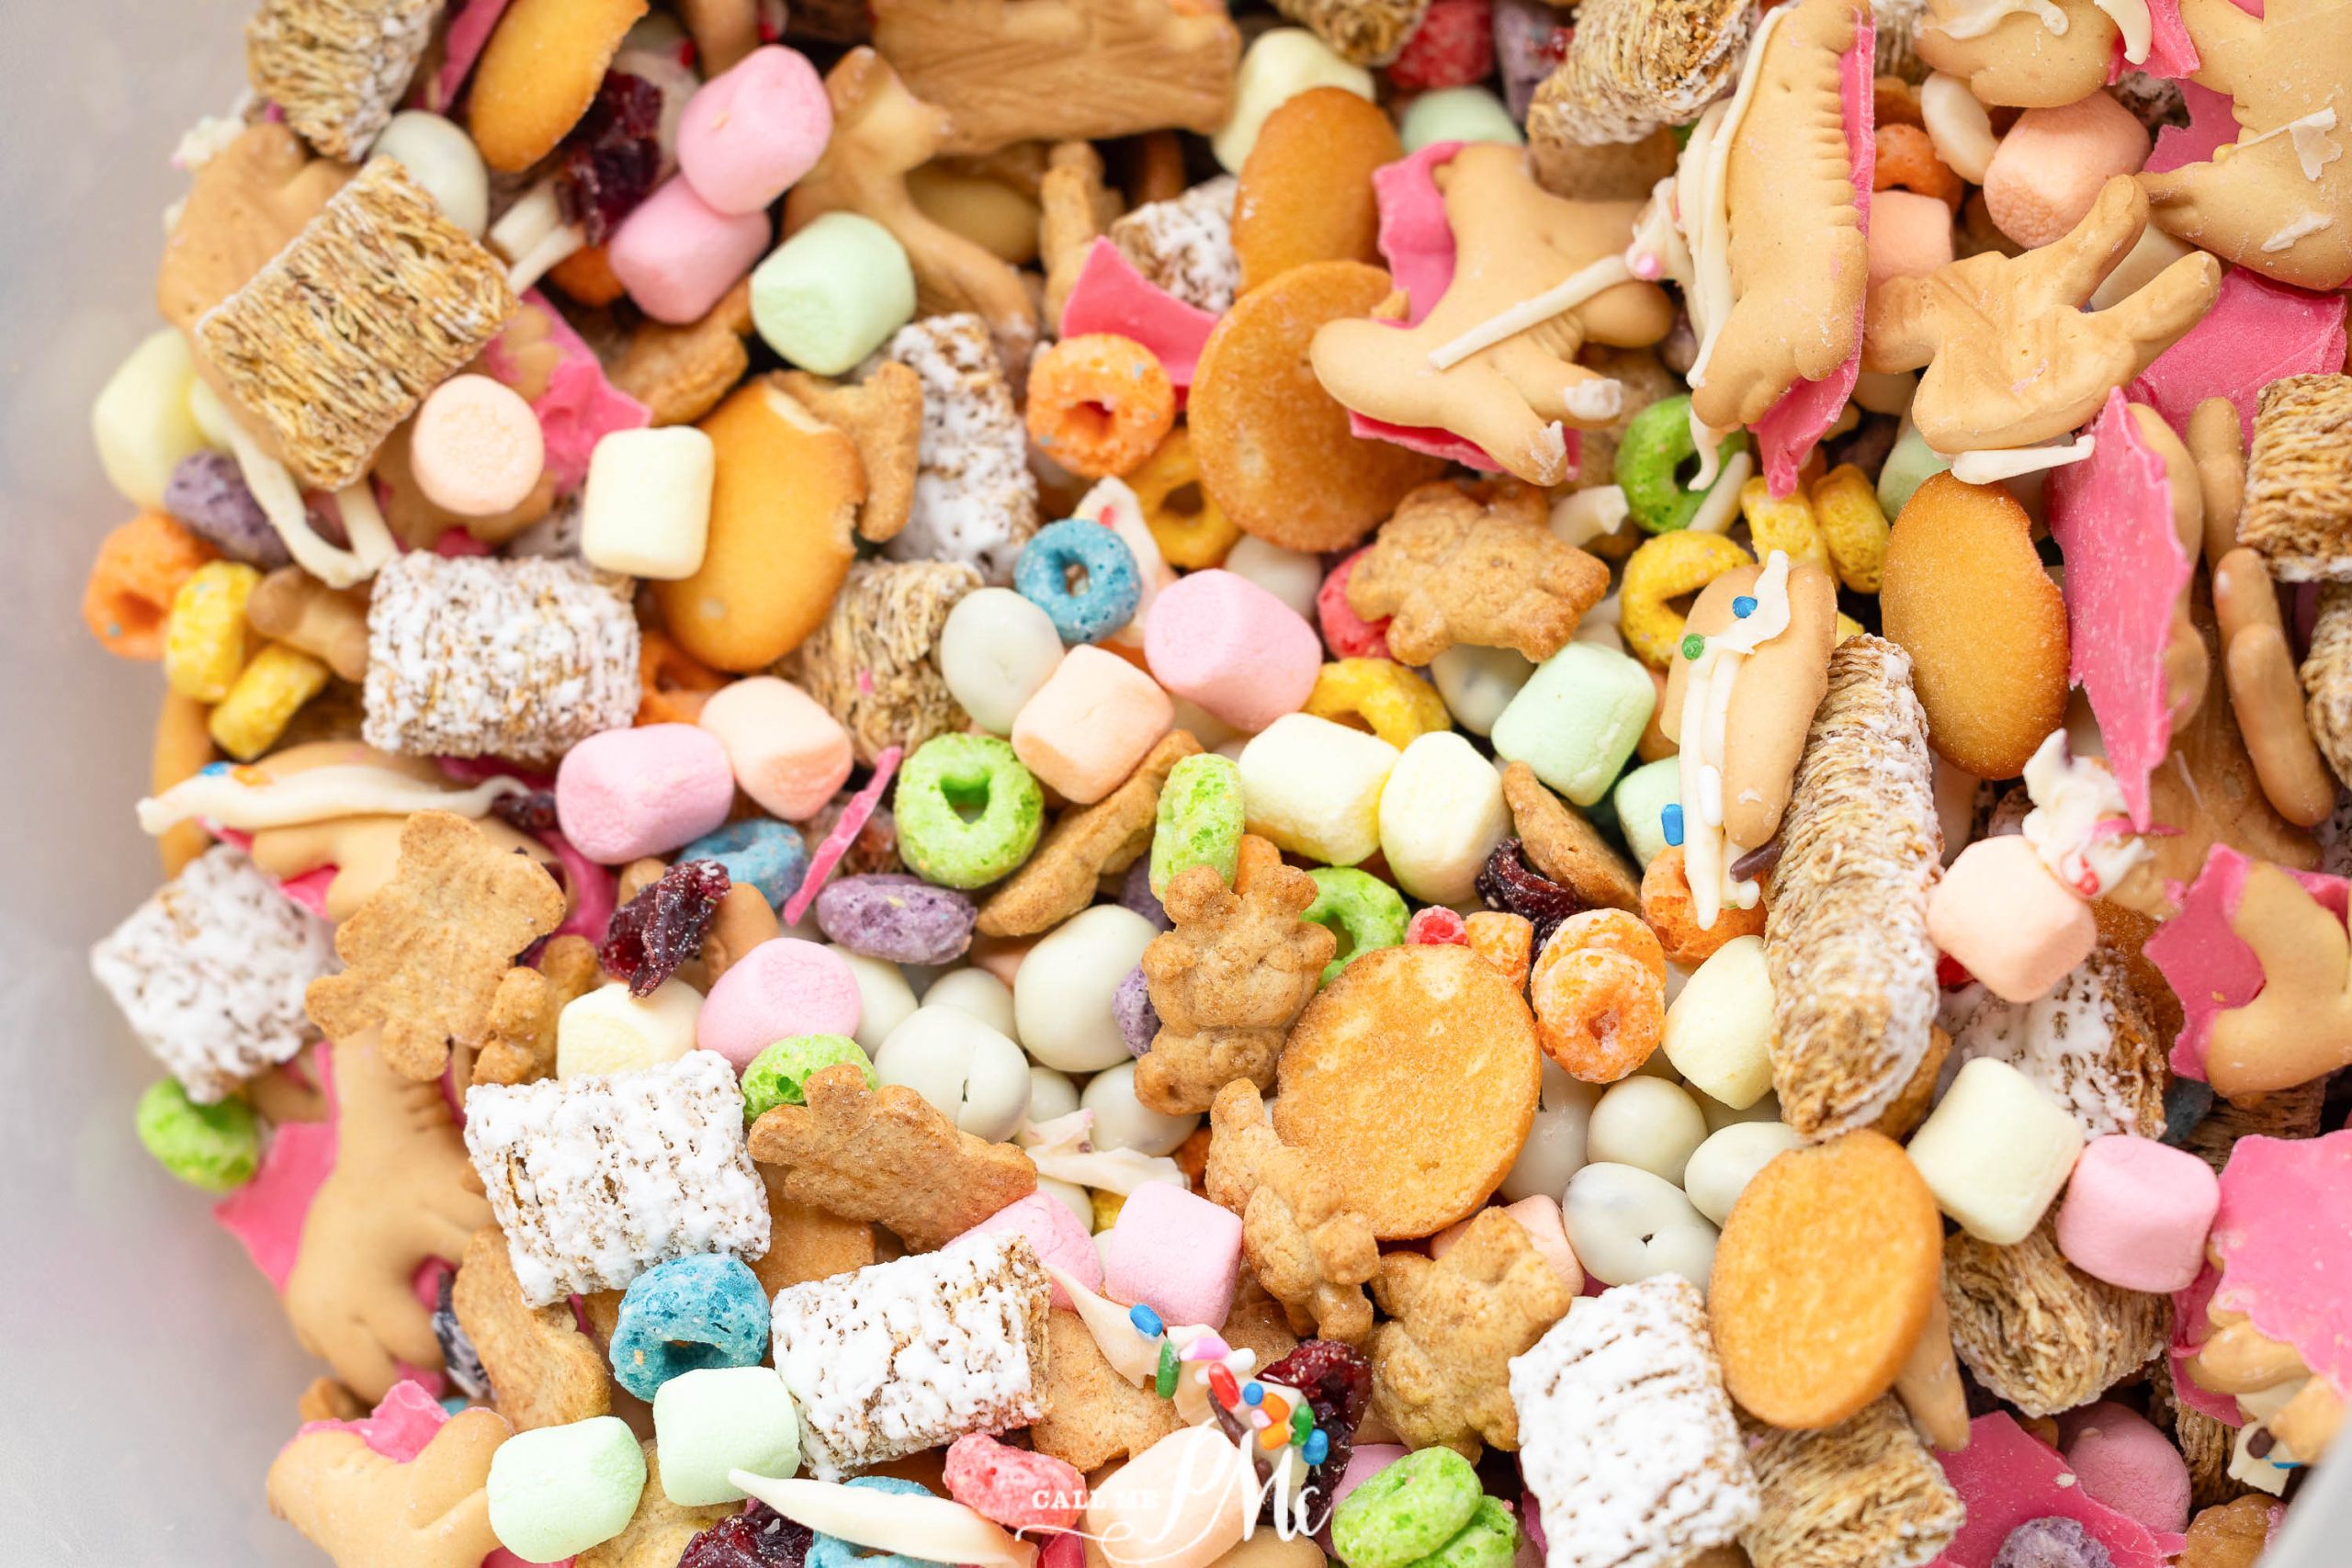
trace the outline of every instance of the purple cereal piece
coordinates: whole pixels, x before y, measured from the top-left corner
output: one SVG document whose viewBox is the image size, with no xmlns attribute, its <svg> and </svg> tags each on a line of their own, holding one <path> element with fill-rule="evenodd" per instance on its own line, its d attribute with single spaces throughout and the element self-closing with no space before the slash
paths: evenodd
<svg viewBox="0 0 2352 1568">
<path fill-rule="evenodd" d="M 2028 1520 L 2012 1529 L 1993 1559 L 1991 1568 L 2114 1568 L 2109 1553 L 2077 1520 L 2064 1517 L 2047 1517 Z"/>
<path fill-rule="evenodd" d="M 1562 13 L 1545 0 L 1495 0 L 1492 26 L 1496 54 L 1511 118 L 1524 123 L 1534 91 L 1566 58 L 1569 30 Z"/>
<path fill-rule="evenodd" d="M 817 897 L 815 910 L 818 925 L 830 939 L 862 955 L 896 963 L 930 965 L 945 964 L 961 955 L 969 944 L 978 910 L 972 901 L 956 891 L 933 886 L 914 875 L 884 874 L 841 878 L 827 886 Z"/>
<path fill-rule="evenodd" d="M 1149 855 L 1146 854 L 1138 859 L 1128 870 L 1121 885 L 1117 899 L 1120 905 L 1149 920 L 1159 931 L 1173 930 L 1173 922 L 1167 914 L 1159 898 L 1152 892 L 1149 882 Z"/>
<path fill-rule="evenodd" d="M 1124 978 L 1114 991 L 1113 1002 L 1114 1018 L 1129 1050 L 1137 1058 L 1148 1053 L 1162 1023 L 1150 998 L 1144 971 L 1139 964 Z"/>
<path fill-rule="evenodd" d="M 164 510 L 230 558 L 266 570 L 288 565 L 292 558 L 245 483 L 233 457 L 205 450 L 180 460 L 170 477 L 164 496 Z"/>
</svg>

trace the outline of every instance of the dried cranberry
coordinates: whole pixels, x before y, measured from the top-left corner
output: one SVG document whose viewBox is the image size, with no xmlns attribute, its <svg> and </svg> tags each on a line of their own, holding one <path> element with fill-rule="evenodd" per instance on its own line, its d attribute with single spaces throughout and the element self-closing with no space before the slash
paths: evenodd
<svg viewBox="0 0 2352 1568">
<path fill-rule="evenodd" d="M 598 956 L 605 969 L 628 981 L 632 996 L 648 997 L 682 964 L 695 957 L 730 882 L 725 868 L 716 860 L 695 860 L 676 864 L 615 912 Z"/>
<path fill-rule="evenodd" d="M 1568 917 L 1583 911 L 1587 906 L 1573 891 L 1543 876 L 1527 864 L 1520 840 L 1507 840 L 1494 850 L 1476 878 L 1475 890 L 1489 908 L 1521 915 L 1534 924 L 1533 943 L 1539 951 L 1555 929 Z"/>
<path fill-rule="evenodd" d="M 623 72 L 607 72 L 587 112 L 564 141 L 558 166 L 558 198 L 566 220 L 582 225 L 590 244 L 599 244 L 650 192 L 661 175 L 662 154 L 658 135 L 663 101 L 661 90 L 644 79 Z"/>
<path fill-rule="evenodd" d="M 726 1519 L 691 1538 L 678 1562 L 677 1568 L 801 1568 L 814 1538 L 811 1530 L 753 1500 L 743 1513 Z"/>
<path fill-rule="evenodd" d="M 521 831 L 537 833 L 554 829 L 558 826 L 554 791 L 543 789 L 526 793 L 503 795 L 492 803 L 492 811 L 496 818 Z"/>
<path fill-rule="evenodd" d="M 1352 1435 L 1368 1407 L 1372 1381 L 1370 1363 L 1362 1352 L 1340 1342 L 1313 1339 L 1299 1343 L 1290 1353 L 1258 1371 L 1261 1379 L 1298 1390 L 1306 1398 L 1329 1447 L 1323 1462 L 1309 1469 L 1308 1483 L 1314 1501 L 1307 1523 L 1318 1532 L 1329 1519 L 1332 1492 L 1344 1474 L 1351 1456 Z M 1266 1517 L 1272 1522 L 1271 1495 Z"/>
</svg>

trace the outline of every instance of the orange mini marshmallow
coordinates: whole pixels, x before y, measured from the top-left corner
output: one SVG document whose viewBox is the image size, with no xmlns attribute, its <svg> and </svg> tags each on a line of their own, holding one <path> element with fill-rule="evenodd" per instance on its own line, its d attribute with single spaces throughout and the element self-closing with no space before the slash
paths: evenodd
<svg viewBox="0 0 2352 1568">
<path fill-rule="evenodd" d="M 1038 779 L 1076 805 L 1092 805 L 1120 784 L 1173 723 L 1173 703 L 1154 680 L 1125 660 L 1092 645 L 1073 646 L 1016 716 L 1010 740 L 1017 757 Z"/>
<path fill-rule="evenodd" d="M 708 696 L 695 721 L 722 743 L 739 788 L 766 811 L 786 821 L 806 821 L 828 803 L 850 775 L 854 762 L 850 736 L 833 715 L 798 687 L 774 676 L 755 676 L 734 682 Z"/>
<path fill-rule="evenodd" d="M 1939 198 L 1903 190 L 1888 189 L 1873 193 L 1868 236 L 1868 277 L 1872 288 L 1890 278 L 1928 274 L 1954 259 L 1951 209 Z"/>
<path fill-rule="evenodd" d="M 2031 249 L 2056 242 L 2089 212 L 2103 184 L 2113 175 L 2137 174 L 2152 147 L 2146 129 L 2125 108 L 2105 92 L 2097 92 L 2070 106 L 2026 110 L 1998 144 L 1983 183 L 1987 209 L 1997 229 L 2018 244 Z M 1878 225 L 1880 208 L 1872 206 L 1872 228 Z"/>
<path fill-rule="evenodd" d="M 2042 997 L 2092 953 L 2098 933 L 2088 906 L 2056 879 L 2024 836 L 2013 834 L 1980 840 L 1965 848 L 1930 894 L 1926 923 L 1930 940 L 2002 999 L 2021 1004 Z"/>
<path fill-rule="evenodd" d="M 412 438 L 411 464 L 420 487 L 432 502 L 468 518 L 495 516 L 522 504 L 537 484 L 544 468 L 545 448 L 541 427 L 529 404 L 514 389 L 482 374 L 465 374 L 448 379 L 429 394 L 417 414 Z"/>
</svg>

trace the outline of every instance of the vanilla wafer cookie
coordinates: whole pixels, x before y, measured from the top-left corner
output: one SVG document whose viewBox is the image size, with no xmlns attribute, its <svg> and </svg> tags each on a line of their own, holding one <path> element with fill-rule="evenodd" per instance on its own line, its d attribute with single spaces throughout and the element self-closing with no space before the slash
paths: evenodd
<svg viewBox="0 0 2352 1568">
<path fill-rule="evenodd" d="M 756 1259 L 768 1248 L 770 1215 L 764 1187 L 745 1147 L 743 1100 L 732 1066 L 715 1053 L 695 1051 L 662 1066 L 611 1075 L 545 1080 L 524 1086 L 477 1085 L 466 1094 L 465 1143 L 501 1229 L 526 1302 L 536 1308 L 571 1294 L 624 1288 L 647 1268 L 679 1258 L 715 1251 Z"/>
<path fill-rule="evenodd" d="M 903 328 L 885 346 L 886 358 L 911 367 L 921 378 L 923 407 L 914 493 L 907 525 L 884 548 L 894 561 L 946 560 L 967 564 L 992 586 L 1009 584 L 1014 561 L 1039 523 L 1037 482 L 1026 465 L 1027 434 L 987 323 L 980 316 L 967 312 L 930 317 Z"/>
<path fill-rule="evenodd" d="M 1756 14 L 1752 0 L 1589 0 L 1578 8 L 1567 58 L 1536 91 L 1526 122 L 1531 141 L 1540 149 L 1546 145 L 1637 142 L 1662 126 L 1686 123 L 1733 86 Z"/>
<path fill-rule="evenodd" d="M 246 28 L 247 76 L 256 96 L 279 107 L 288 124 L 322 154 L 355 162 L 388 122 L 428 44 L 443 0 L 264 0 Z"/>
<path fill-rule="evenodd" d="M 1781 831 L 1782 852 L 1773 874 L 1765 938 L 1774 999 L 1773 1077 L 1785 1122 L 1808 1139 L 1823 1139 L 1871 1122 L 1898 1095 L 1928 1052 L 1938 1007 L 1937 953 L 1925 930 L 1928 892 L 1938 874 L 1940 848 L 1923 710 L 1912 690 L 1910 658 L 1900 647 L 1876 637 L 1860 636 L 1837 648 L 1829 661 L 1827 692 L 1815 713 Z"/>
<path fill-rule="evenodd" d="M 2112 946 L 2101 946 L 2040 999 L 2021 1004 L 2005 1001 L 1974 984 L 1944 998 L 1941 1021 L 1953 1041 L 1948 1072 L 1980 1055 L 2007 1062 L 2045 1090 L 2074 1117 L 2087 1138 L 2120 1134 L 2159 1139 L 2165 1131 L 2165 1048 L 2147 1005 L 2131 982 L 2128 958 Z"/>
<path fill-rule="evenodd" d="M 1519 1417 L 1521 1472 L 1542 1512 L 1549 1568 L 1681 1568 L 1701 1551 L 1733 1541 L 1758 1519 L 1759 1494 L 1708 1333 L 1705 1303 L 1699 1289 L 1677 1275 L 1660 1275 L 1579 1302 L 1531 1348 L 1510 1362 L 1510 1387 Z"/>
<path fill-rule="evenodd" d="M 1965 1506 L 1894 1397 L 1883 1396 L 1843 1423 L 1822 1431 L 1783 1431 L 1752 1420 L 1742 1420 L 1760 1495 L 1760 1513 L 1740 1540 L 1755 1568 L 1917 1568 L 1938 1558 L 1965 1519 Z"/>
<path fill-rule="evenodd" d="M 2261 391 L 2246 466 L 2237 541 L 2260 552 L 2278 581 L 2352 581 L 2352 375 L 2324 374 L 2288 377 L 2271 382 Z"/>
<path fill-rule="evenodd" d="M 1043 1417 L 1050 1282 L 1029 1241 L 1016 1232 L 965 1235 L 938 1251 L 873 1265 L 851 1274 L 786 1288 L 774 1299 L 773 1360 L 799 1409 L 803 1448 L 813 1474 L 827 1480 L 978 1432 L 994 1433 Z"/>
</svg>

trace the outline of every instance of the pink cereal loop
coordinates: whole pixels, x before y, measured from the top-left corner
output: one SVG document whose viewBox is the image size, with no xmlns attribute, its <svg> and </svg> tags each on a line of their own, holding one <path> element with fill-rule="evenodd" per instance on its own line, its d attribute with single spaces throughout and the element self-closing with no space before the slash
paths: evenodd
<svg viewBox="0 0 2352 1568">
<path fill-rule="evenodd" d="M 782 921 L 786 927 L 797 925 L 833 869 L 838 865 L 880 803 L 903 754 L 903 749 L 893 745 L 877 755 L 871 780 L 852 796 L 831 829 L 815 850 L 806 875 L 783 909 Z"/>
</svg>

